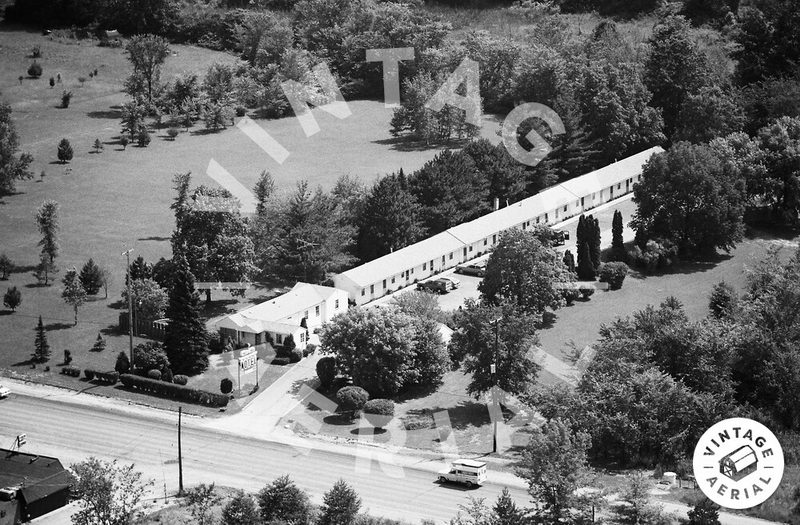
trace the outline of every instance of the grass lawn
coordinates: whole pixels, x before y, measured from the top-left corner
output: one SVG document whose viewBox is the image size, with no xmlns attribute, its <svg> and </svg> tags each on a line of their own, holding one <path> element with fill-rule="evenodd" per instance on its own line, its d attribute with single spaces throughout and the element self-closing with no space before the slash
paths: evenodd
<svg viewBox="0 0 800 525">
<path fill-rule="evenodd" d="M 748 237 L 727 255 L 721 255 L 717 261 L 705 263 L 681 263 L 668 274 L 647 276 L 634 274 L 627 277 L 621 290 L 595 293 L 588 302 L 577 301 L 573 306 L 558 310 L 553 325 L 539 332 L 540 346 L 546 351 L 559 358 L 567 360 L 570 355 L 572 343 L 578 350 L 597 342 L 601 325 L 611 323 L 615 318 L 627 316 L 650 305 L 656 306 L 669 296 L 675 296 L 682 302 L 689 317 L 698 321 L 708 315 L 708 298 L 714 285 L 724 280 L 742 293 L 745 283 L 745 269 L 759 263 L 770 246 L 786 246 L 781 255 L 788 258 L 797 246 L 797 240 L 784 240 L 763 232 L 757 232 L 752 236 Z"/>
</svg>

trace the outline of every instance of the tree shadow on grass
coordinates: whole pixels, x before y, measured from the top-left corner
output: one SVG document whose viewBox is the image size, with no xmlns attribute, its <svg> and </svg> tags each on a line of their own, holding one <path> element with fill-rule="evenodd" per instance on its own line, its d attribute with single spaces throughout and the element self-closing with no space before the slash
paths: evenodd
<svg viewBox="0 0 800 525">
<path fill-rule="evenodd" d="M 458 147 L 458 144 L 465 141 L 454 141 L 451 143 L 442 143 L 428 144 L 423 141 L 406 136 L 394 137 L 386 139 L 380 139 L 372 141 L 371 143 L 389 146 L 393 150 L 403 152 L 414 152 L 439 149 L 445 147 Z"/>
<path fill-rule="evenodd" d="M 44 326 L 46 331 L 52 331 L 72 328 L 75 325 L 72 323 L 57 322 L 53 323 L 49 323 Z"/>
<path fill-rule="evenodd" d="M 26 288 L 30 288 L 28 289 L 37 288 L 46 288 L 52 286 L 52 280 L 51 282 L 47 284 L 41 283 L 28 283 L 23 286 Z"/>
<path fill-rule="evenodd" d="M 339 413 L 335 413 L 337 414 L 332 414 L 323 418 L 324 423 L 334 426 L 345 426 L 353 424 L 353 420 L 349 417 L 351 416 Z"/>
<path fill-rule="evenodd" d="M 0 316 L 7 316 L 12 314 L 15 312 L 12 310 L 0 310 Z"/>
<path fill-rule="evenodd" d="M 87 112 L 87 117 L 95 119 L 103 119 L 120 120 L 122 117 L 122 110 L 112 107 L 107 110 L 103 110 L 91 111 Z"/>
<path fill-rule="evenodd" d="M 368 436 L 378 436 L 386 434 L 387 430 L 384 428 L 377 428 L 370 426 L 368 427 L 362 427 L 356 428 L 351 430 L 350 433 L 357 436 L 363 435 Z"/>
<path fill-rule="evenodd" d="M 99 333 L 106 336 L 127 335 L 127 331 L 122 331 L 117 325 L 113 325 L 100 329 Z"/>
<path fill-rule="evenodd" d="M 168 241 L 172 238 L 169 237 L 159 236 L 151 236 L 147 237 L 144 237 L 136 239 L 139 241 L 156 241 L 154 242 Z"/>
<path fill-rule="evenodd" d="M 28 359 L 14 363 L 11 365 L 15 367 L 29 366 L 34 363 L 32 359 L 28 357 Z"/>
</svg>

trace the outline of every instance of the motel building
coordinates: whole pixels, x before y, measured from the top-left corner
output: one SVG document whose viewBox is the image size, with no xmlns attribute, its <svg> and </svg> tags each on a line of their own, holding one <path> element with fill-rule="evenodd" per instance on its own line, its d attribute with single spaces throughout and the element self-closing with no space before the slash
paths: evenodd
<svg viewBox="0 0 800 525">
<path fill-rule="evenodd" d="M 303 349 L 307 346 L 309 334 L 337 315 L 346 311 L 348 307 L 348 299 L 347 292 L 340 289 L 298 282 L 290 291 L 275 298 L 227 316 L 215 324 L 223 340 L 229 337 L 240 347 L 247 345 L 255 346 L 270 342 L 274 345 L 281 345 L 290 334 L 297 347 Z"/>
<path fill-rule="evenodd" d="M 334 276 L 333 280 L 336 287 L 346 291 L 351 301 L 357 305 L 363 305 L 480 256 L 492 250 L 497 243 L 502 232 L 515 228 L 524 230 L 539 225 L 554 225 L 632 192 L 635 183 L 639 182 L 644 164 L 655 154 L 665 151 L 659 147 L 654 147 L 590 173 L 551 187 L 535 195 L 466 223 L 461 224 L 436 235 Z"/>
</svg>

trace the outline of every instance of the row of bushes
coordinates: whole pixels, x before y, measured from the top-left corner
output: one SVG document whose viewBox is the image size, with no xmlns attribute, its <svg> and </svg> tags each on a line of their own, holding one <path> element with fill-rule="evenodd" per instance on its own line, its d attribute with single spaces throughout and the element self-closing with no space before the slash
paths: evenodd
<svg viewBox="0 0 800 525">
<path fill-rule="evenodd" d="M 101 372 L 90 369 L 85 369 L 84 374 L 87 380 L 91 381 L 96 380 L 103 383 L 112 384 L 110 385 L 116 384 L 119 379 L 120 375 L 117 371 L 107 372 Z"/>
<path fill-rule="evenodd" d="M 394 418 L 395 408 L 394 402 L 388 399 L 375 399 L 369 400 L 369 393 L 364 389 L 357 386 L 347 386 L 342 388 L 337 392 L 336 397 L 341 412 L 348 415 L 353 419 L 358 418 L 359 413 L 363 413 L 365 419 L 375 427 L 379 429 L 384 427 Z"/>
<path fill-rule="evenodd" d="M 130 388 L 143 392 L 179 400 L 187 401 L 213 407 L 223 407 L 227 406 L 229 400 L 228 396 L 196 389 L 181 385 L 129 374 L 123 374 L 118 378 L 124 386 Z"/>
</svg>

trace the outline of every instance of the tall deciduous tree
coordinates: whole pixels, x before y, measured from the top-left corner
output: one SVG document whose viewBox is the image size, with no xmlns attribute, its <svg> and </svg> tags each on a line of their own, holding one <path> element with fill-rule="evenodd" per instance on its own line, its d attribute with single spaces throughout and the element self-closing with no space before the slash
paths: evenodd
<svg viewBox="0 0 800 525">
<path fill-rule="evenodd" d="M 685 99 L 675 124 L 676 128 L 673 136 L 674 140 L 702 143 L 740 131 L 745 127 L 746 117 L 742 98 L 737 92 L 718 86 L 704 86 L 694 93 L 689 93 Z"/>
<path fill-rule="evenodd" d="M 173 370 L 177 374 L 194 375 L 205 370 L 208 366 L 207 332 L 199 312 L 199 297 L 194 287 L 194 278 L 185 259 L 180 255 L 176 260 L 176 272 L 169 294 L 169 302 L 167 310 L 167 316 L 170 320 L 165 334 L 164 346 Z"/>
<path fill-rule="evenodd" d="M 50 359 L 51 353 L 50 347 L 47 338 L 45 327 L 44 327 L 41 315 L 39 317 L 38 323 L 35 330 L 36 334 L 34 345 L 34 351 L 32 355 L 32 361 L 36 363 L 42 363 L 46 362 Z"/>
<path fill-rule="evenodd" d="M 256 504 L 252 496 L 240 490 L 233 497 L 224 507 L 222 511 L 221 521 L 222 525 L 260 525 L 261 521 Z"/>
<path fill-rule="evenodd" d="M 54 263 L 55 259 L 58 255 L 59 249 L 58 233 L 60 229 L 59 218 L 59 206 L 57 202 L 50 200 L 46 200 L 40 206 L 37 211 L 36 219 L 38 229 L 42 237 L 38 245 L 42 247 L 42 254 L 46 255 L 50 263 Z"/>
<path fill-rule="evenodd" d="M 70 305 L 74 311 L 74 324 L 77 325 L 78 321 L 78 310 L 86 301 L 87 294 L 81 283 L 77 270 L 74 267 L 65 273 L 62 282 L 64 287 L 62 293 L 62 297 L 66 303 Z"/>
<path fill-rule="evenodd" d="M 454 364 L 460 365 L 463 371 L 471 375 L 471 380 L 467 388 L 469 395 L 478 396 L 491 390 L 495 384 L 504 391 L 513 395 L 517 395 L 527 392 L 533 384 L 541 367 L 532 358 L 531 347 L 539 342 L 535 333 L 536 319 L 508 305 L 502 308 L 487 306 L 468 300 L 465 307 L 455 315 L 454 321 L 456 329 L 450 340 L 449 351 Z M 496 374 L 491 373 L 492 364 L 496 364 Z M 492 324 L 499 318 L 499 325 Z"/>
<path fill-rule="evenodd" d="M 672 15 L 663 19 L 656 25 L 648 42 L 649 52 L 644 65 L 646 85 L 653 95 L 651 104 L 662 110 L 665 132 L 668 137 L 672 136 L 678 124 L 677 118 L 684 103 L 690 95 L 696 94 L 707 83 L 709 66 L 705 56 L 691 36 L 689 23 L 681 16 Z"/>
<path fill-rule="evenodd" d="M 495 145 L 484 138 L 470 142 L 461 151 L 471 158 L 477 171 L 485 180 L 488 185 L 488 192 L 483 191 L 490 202 L 497 198 L 501 204 L 512 203 L 525 196 L 526 174 L 523 165 L 513 159 L 502 144 Z"/>
<path fill-rule="evenodd" d="M 570 425 L 559 419 L 554 419 L 546 423 L 540 428 L 533 431 L 530 441 L 523 451 L 523 455 L 516 473 L 529 483 L 529 492 L 534 500 L 542 503 L 535 512 L 544 523 L 572 523 L 579 515 L 579 506 L 575 491 L 582 485 L 588 473 L 587 453 L 591 443 L 590 436 L 585 433 L 573 430 Z"/>
<path fill-rule="evenodd" d="M 126 89 L 133 98 L 144 98 L 148 104 L 152 104 L 154 92 L 159 88 L 161 68 L 169 53 L 169 46 L 167 40 L 160 36 L 149 34 L 139 34 L 132 37 L 126 45 L 126 52 L 133 68 L 133 72 L 126 82 Z"/>
<path fill-rule="evenodd" d="M 667 525 L 672 521 L 662 515 L 661 507 L 650 502 L 649 487 L 647 479 L 642 474 L 635 474 L 629 478 L 627 486 L 621 495 L 620 502 L 613 507 L 615 517 L 614 522 L 623 525 L 636 525 L 644 523 L 659 525 Z"/>
<path fill-rule="evenodd" d="M 32 178 L 32 174 L 28 169 L 34 158 L 28 153 L 18 154 L 19 146 L 19 141 L 14 122 L 11 117 L 11 106 L 3 100 L 0 104 L 0 196 L 8 195 L 14 192 L 17 181 Z"/>
<path fill-rule="evenodd" d="M 574 281 L 573 276 L 564 265 L 562 260 L 552 248 L 541 243 L 535 232 L 512 229 L 501 234 L 499 242 L 488 259 L 485 276 L 478 288 L 483 300 L 491 304 L 499 304 L 504 301 L 512 303 L 522 311 L 540 319 L 548 307 L 554 309 L 563 306 L 563 300 L 558 288 L 558 284 Z"/>
<path fill-rule="evenodd" d="M 158 319 L 164 316 L 169 301 L 167 292 L 156 282 L 153 279 L 146 278 L 133 280 L 130 287 L 131 289 L 132 301 L 136 319 L 153 320 Z M 128 296 L 127 287 L 122 292 L 122 299 L 127 303 Z"/>
<path fill-rule="evenodd" d="M 424 235 L 420 217 L 420 206 L 415 196 L 408 190 L 406 177 L 402 173 L 398 175 L 392 174 L 378 180 L 370 190 L 365 200 L 363 208 L 357 220 L 358 231 L 356 252 L 363 262 L 369 261 L 414 243 Z"/>
<path fill-rule="evenodd" d="M 654 156 L 644 168 L 640 182 L 634 188 L 634 201 L 638 207 L 631 224 L 638 234 L 648 239 L 661 238 L 674 242 L 682 255 L 705 256 L 715 253 L 718 248 L 728 251 L 742 239 L 745 195 L 745 183 L 738 173 L 708 145 L 696 146 L 685 143 L 678 143 L 667 152 Z"/>
<path fill-rule="evenodd" d="M 139 505 L 150 483 L 145 483 L 142 479 L 142 474 L 134 470 L 134 465 L 118 465 L 116 461 L 108 462 L 91 457 L 83 461 L 72 465 L 70 469 L 77 480 L 73 490 L 82 497 L 79 502 L 79 510 L 71 518 L 73 525 L 128 525 L 133 523 L 143 515 Z"/>
</svg>

